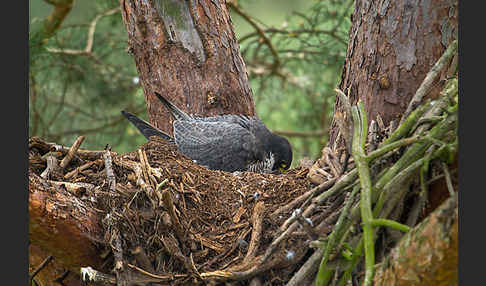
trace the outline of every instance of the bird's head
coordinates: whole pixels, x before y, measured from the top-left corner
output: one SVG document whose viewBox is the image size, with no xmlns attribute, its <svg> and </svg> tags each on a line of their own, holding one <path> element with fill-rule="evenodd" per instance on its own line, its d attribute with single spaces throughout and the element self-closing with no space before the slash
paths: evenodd
<svg viewBox="0 0 486 286">
<path fill-rule="evenodd" d="M 273 171 L 277 171 L 278 170 L 282 173 L 289 169 L 292 162 L 292 149 L 289 141 L 285 138 L 277 135 L 273 135 L 270 141 L 270 149 L 274 156 L 274 160 Z"/>
</svg>

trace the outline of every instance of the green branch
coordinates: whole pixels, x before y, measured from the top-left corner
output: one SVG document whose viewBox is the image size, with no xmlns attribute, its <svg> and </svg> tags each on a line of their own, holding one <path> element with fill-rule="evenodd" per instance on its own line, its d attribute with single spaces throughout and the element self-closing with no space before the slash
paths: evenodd
<svg viewBox="0 0 486 286">
<path fill-rule="evenodd" d="M 372 220 L 373 222 L 372 201 L 372 185 L 370 172 L 367 158 L 365 154 L 365 146 L 367 135 L 367 119 L 363 104 L 360 100 L 357 107 L 353 105 L 352 114 L 354 125 L 354 131 L 352 149 L 353 157 L 358 170 L 361 184 L 361 191 L 360 206 L 363 232 L 365 256 L 365 277 L 363 285 L 367 286 L 372 285 L 372 281 L 374 272 L 375 257 L 374 248 L 373 231 Z"/>
<path fill-rule="evenodd" d="M 372 226 L 377 227 L 383 226 L 388 227 L 399 230 L 403 232 L 408 232 L 410 229 L 410 227 L 406 225 L 402 224 L 392 220 L 380 218 L 379 218 L 371 220 L 371 224 Z"/>
</svg>

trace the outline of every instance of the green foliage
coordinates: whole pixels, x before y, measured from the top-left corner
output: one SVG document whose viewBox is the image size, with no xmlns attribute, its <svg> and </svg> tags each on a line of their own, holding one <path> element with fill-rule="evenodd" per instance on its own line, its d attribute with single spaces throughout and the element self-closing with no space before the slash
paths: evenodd
<svg viewBox="0 0 486 286">
<path fill-rule="evenodd" d="M 127 35 L 119 12 L 99 18 L 94 35 L 92 53 L 77 55 L 58 53 L 61 49 L 81 50 L 85 49 L 88 37 L 89 25 L 97 16 L 119 6 L 118 0 L 104 1 L 85 1 L 77 2 L 59 30 L 46 41 L 43 32 L 43 22 L 52 10 L 52 6 L 40 7 L 39 3 L 31 3 L 31 20 L 29 38 L 30 57 L 29 76 L 30 97 L 29 116 L 29 136 L 40 136 L 46 140 L 70 146 L 78 135 L 87 135 L 82 148 L 101 149 L 107 144 L 111 145 L 114 151 L 121 153 L 131 151 L 146 141 L 120 114 L 120 110 L 127 109 L 146 119 L 145 102 L 133 58 L 128 52 Z M 260 26 L 270 41 L 278 56 L 277 60 L 269 47 L 242 17 L 230 9 L 236 33 L 240 42 L 241 51 L 247 67 L 259 117 L 273 130 L 292 132 L 312 132 L 321 130 L 324 136 L 304 137 L 288 136 L 294 149 L 294 166 L 304 155 L 314 159 L 320 155 L 320 151 L 326 140 L 334 103 L 333 89 L 339 82 L 345 54 L 353 1 L 297 1 L 283 0 L 261 1 L 247 0 L 238 2 L 240 9 Z"/>
<path fill-rule="evenodd" d="M 327 135 L 331 120 L 335 97 L 333 90 L 339 83 L 345 56 L 353 1 L 309 1 L 309 5 L 303 10 L 291 12 L 282 22 L 272 25 L 265 24 L 268 19 L 255 19 L 270 40 L 278 56 L 279 67 L 275 70 L 274 65 L 276 60 L 269 46 L 264 43 L 259 35 L 252 30 L 239 36 L 242 54 L 249 71 L 250 82 L 255 95 L 256 105 L 259 117 L 272 129 L 277 130 L 309 132 L 322 130 L 324 135 L 319 137 L 289 137 L 294 150 L 294 166 L 304 155 L 313 159 L 319 157 L 321 149 L 327 143 Z M 245 9 L 246 4 L 252 4 L 257 1 L 240 1 L 241 9 Z"/>
</svg>

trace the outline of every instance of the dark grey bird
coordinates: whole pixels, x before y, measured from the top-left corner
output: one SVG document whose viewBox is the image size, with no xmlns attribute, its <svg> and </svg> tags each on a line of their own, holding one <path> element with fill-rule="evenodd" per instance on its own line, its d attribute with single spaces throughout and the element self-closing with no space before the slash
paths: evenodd
<svg viewBox="0 0 486 286">
<path fill-rule="evenodd" d="M 173 138 L 145 121 L 126 111 L 120 111 L 148 140 L 151 136 L 159 136 L 176 145 L 179 152 L 187 156 L 199 164 L 214 170 L 222 170 L 230 172 L 241 171 L 248 171 L 260 173 L 272 173 L 283 172 L 290 167 L 292 160 L 292 153 L 291 146 L 286 138 L 273 134 L 260 119 L 254 116 L 236 115 L 221 115 L 209 117 L 198 117 L 187 114 L 155 91 L 156 96 L 168 109 L 174 118 L 173 125 Z"/>
</svg>

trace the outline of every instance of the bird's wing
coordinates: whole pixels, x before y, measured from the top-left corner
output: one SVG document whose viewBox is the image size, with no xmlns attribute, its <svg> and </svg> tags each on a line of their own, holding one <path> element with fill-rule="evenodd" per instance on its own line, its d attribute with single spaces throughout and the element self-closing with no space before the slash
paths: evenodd
<svg viewBox="0 0 486 286">
<path fill-rule="evenodd" d="M 129 112 L 122 110 L 121 112 L 125 118 L 127 118 L 144 136 L 148 139 L 152 136 L 158 136 L 173 143 L 174 142 L 172 138 L 170 136 L 163 132 L 158 129 L 147 122 L 139 118 L 133 114 Z"/>
<path fill-rule="evenodd" d="M 195 160 L 198 164 L 206 166 L 212 169 L 224 170 L 229 172 L 246 170 L 248 163 L 256 160 L 262 157 L 259 151 L 258 144 L 258 139 L 247 129 L 238 124 L 225 121 L 216 122 L 208 121 L 180 121 L 174 121 L 174 138 L 180 152 Z"/>
</svg>

